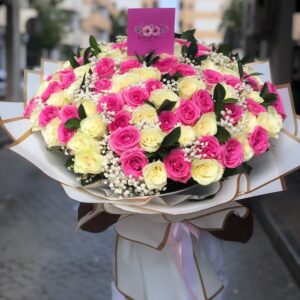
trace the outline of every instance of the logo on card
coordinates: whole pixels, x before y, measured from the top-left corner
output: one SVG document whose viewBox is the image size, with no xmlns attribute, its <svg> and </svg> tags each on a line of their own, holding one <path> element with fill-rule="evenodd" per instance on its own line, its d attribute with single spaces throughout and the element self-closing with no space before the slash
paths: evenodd
<svg viewBox="0 0 300 300">
<path fill-rule="evenodd" d="M 158 25 L 150 24 L 141 24 L 135 27 L 135 31 L 141 39 L 142 38 L 151 39 L 155 39 L 162 38 L 162 37 L 165 32 L 169 31 L 169 27 L 166 25 L 162 24 Z"/>
</svg>

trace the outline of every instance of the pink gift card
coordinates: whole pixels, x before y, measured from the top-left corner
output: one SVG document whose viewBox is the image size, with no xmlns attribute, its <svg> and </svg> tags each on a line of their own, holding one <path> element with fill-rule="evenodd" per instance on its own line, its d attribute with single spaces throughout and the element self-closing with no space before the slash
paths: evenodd
<svg viewBox="0 0 300 300">
<path fill-rule="evenodd" d="M 144 55 L 155 49 L 155 54 L 166 53 L 173 54 L 174 50 L 174 34 L 175 12 L 175 8 L 145 8 L 141 9 L 128 9 L 128 42 L 127 47 L 128 55 L 136 55 L 134 54 Z"/>
</svg>

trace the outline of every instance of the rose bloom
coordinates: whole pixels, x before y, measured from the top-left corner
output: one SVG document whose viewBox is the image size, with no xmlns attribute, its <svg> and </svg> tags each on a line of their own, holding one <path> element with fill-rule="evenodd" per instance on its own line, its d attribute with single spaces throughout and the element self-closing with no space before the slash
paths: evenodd
<svg viewBox="0 0 300 300">
<path fill-rule="evenodd" d="M 199 57 L 207 55 L 213 51 L 210 48 L 203 44 L 198 44 L 198 53 L 197 51 L 196 57 Z"/>
<path fill-rule="evenodd" d="M 209 92 L 205 90 L 199 90 L 195 92 L 192 97 L 192 101 L 194 102 L 200 111 L 200 115 L 210 112 L 214 112 L 214 103 L 212 98 Z"/>
<path fill-rule="evenodd" d="M 186 77 L 185 76 L 197 75 L 197 73 L 196 69 L 191 66 L 192 65 L 181 63 L 177 63 L 179 64 L 175 64 L 173 68 L 172 67 L 171 75 L 173 75 L 177 72 L 179 72 L 182 76 Z"/>
<path fill-rule="evenodd" d="M 41 98 L 43 102 L 46 102 L 53 93 L 57 93 L 57 92 L 61 91 L 61 87 L 59 82 L 57 81 L 52 81 L 54 82 L 50 82 L 49 84 L 43 93 L 42 92 Z"/>
<path fill-rule="evenodd" d="M 110 89 L 112 86 L 112 81 L 108 79 L 103 78 L 105 79 L 100 79 L 95 82 L 95 84 L 94 88 L 97 93 L 102 92 L 102 91 Z"/>
<path fill-rule="evenodd" d="M 200 116 L 200 112 L 198 107 L 193 101 L 187 100 L 181 100 L 180 105 L 177 109 L 176 112 L 176 116 L 178 121 L 182 123 L 184 125 L 188 125 L 193 126 L 199 118 Z"/>
<path fill-rule="evenodd" d="M 204 71 L 203 72 L 204 79 L 207 84 L 213 85 L 219 83 L 223 81 L 223 76 L 222 74 L 218 72 L 213 70 L 208 69 Z"/>
<path fill-rule="evenodd" d="M 236 139 L 232 138 L 230 138 L 226 143 L 221 146 L 220 154 L 220 158 L 224 166 L 228 168 L 235 168 L 242 164 L 243 160 L 244 160 L 243 147 L 241 143 Z"/>
<path fill-rule="evenodd" d="M 200 138 L 199 139 L 200 144 L 199 149 L 199 153 L 197 154 L 201 154 L 203 158 L 218 158 L 220 151 L 220 146 L 219 142 L 217 138 L 213 136 L 208 135 Z"/>
<path fill-rule="evenodd" d="M 99 60 L 94 69 L 94 70 L 100 78 L 110 78 L 115 72 L 114 68 L 115 66 L 114 60 L 113 59 L 109 57 L 106 57 Z"/>
<path fill-rule="evenodd" d="M 109 140 L 109 144 L 113 151 L 119 155 L 121 155 L 125 150 L 129 150 L 134 148 L 138 146 L 139 144 L 140 139 L 141 135 L 139 130 L 135 127 L 130 125 L 127 126 L 122 128 L 121 127 L 112 133 Z"/>
<path fill-rule="evenodd" d="M 41 129 L 41 132 L 45 142 L 49 148 L 61 145 L 58 139 L 58 129 L 60 122 L 59 118 L 54 118 L 46 126 Z"/>
<path fill-rule="evenodd" d="M 277 95 L 277 99 L 275 103 L 272 104 L 272 105 L 275 109 L 278 114 L 285 120 L 287 116 L 286 115 L 282 101 L 281 95 L 279 93 L 276 87 L 271 82 L 267 82 L 267 83 L 270 93 L 275 93 Z"/>
<path fill-rule="evenodd" d="M 112 94 L 102 96 L 98 102 L 97 106 L 97 110 L 98 112 L 102 112 L 104 110 L 112 111 L 117 112 L 123 109 L 123 103 L 121 98 L 117 94 L 113 93 L 110 93 Z M 103 107 L 105 107 L 106 106 L 105 110 Z"/>
<path fill-rule="evenodd" d="M 247 77 L 246 80 L 247 83 L 251 86 L 254 91 L 258 91 L 259 89 L 259 83 L 252 77 Z M 247 73 L 244 73 L 243 77 L 244 75 L 244 77 L 248 75 Z"/>
<path fill-rule="evenodd" d="M 242 83 L 240 79 L 240 78 L 237 77 L 232 75 L 224 75 L 224 80 L 226 84 L 234 88 L 239 87 Z"/>
<path fill-rule="evenodd" d="M 167 183 L 167 175 L 164 164 L 159 160 L 154 162 L 153 162 L 146 165 L 143 169 L 143 175 L 145 182 L 146 185 L 149 190 L 161 190 Z"/>
<path fill-rule="evenodd" d="M 48 124 L 59 115 L 59 109 L 58 107 L 49 105 L 50 106 L 46 106 L 41 112 L 39 116 L 39 124 L 41 127 L 45 127 Z"/>
<path fill-rule="evenodd" d="M 246 101 L 247 109 L 256 116 L 258 116 L 258 114 L 262 112 L 266 112 L 267 111 L 266 108 L 252 99 L 250 98 L 246 99 Z"/>
<path fill-rule="evenodd" d="M 131 119 L 131 115 L 129 112 L 125 111 L 119 111 L 115 116 L 114 121 L 109 124 L 109 129 L 110 131 L 114 131 L 120 127 L 122 128 L 127 126 L 128 124 L 129 126 L 129 122 Z"/>
<path fill-rule="evenodd" d="M 30 100 L 30 101 L 26 106 L 25 111 L 24 109 L 23 116 L 26 118 L 30 118 L 31 115 L 34 109 L 36 108 L 37 104 L 36 98 L 35 97 Z"/>
<path fill-rule="evenodd" d="M 123 90 L 121 94 L 124 102 L 125 103 L 131 107 L 135 108 L 139 106 L 144 104 L 145 100 L 149 99 L 149 95 L 146 89 L 143 88 L 138 86 L 133 86 L 135 87 L 130 87 L 126 89 Z"/>
<path fill-rule="evenodd" d="M 68 143 L 71 138 L 73 137 L 76 132 L 76 131 L 71 129 L 65 128 L 64 123 L 61 123 L 58 128 L 58 139 L 60 143 L 64 144 L 64 145 Z"/>
<path fill-rule="evenodd" d="M 154 79 L 148 79 L 145 83 L 145 87 L 149 95 L 152 91 L 153 91 L 157 89 L 161 89 L 163 85 L 162 85 L 161 81 Z"/>
<path fill-rule="evenodd" d="M 183 150 L 179 149 L 173 149 L 169 154 L 169 155 L 164 158 L 164 162 L 168 178 L 172 179 L 172 180 L 180 182 L 185 183 L 191 178 L 191 163 L 185 160 L 185 158 Z"/>
<path fill-rule="evenodd" d="M 164 58 L 160 58 L 154 65 L 162 74 L 166 74 L 171 72 L 174 66 L 177 62 L 177 58 L 172 56 Z"/>
<path fill-rule="evenodd" d="M 267 131 L 262 127 L 260 126 L 256 126 L 253 132 L 249 136 L 249 143 L 250 145 L 253 149 L 256 156 L 263 154 L 269 147 L 269 140 Z"/>
<path fill-rule="evenodd" d="M 228 116 L 234 121 L 231 123 L 235 124 L 240 120 L 243 114 L 243 110 L 242 107 L 236 104 L 232 103 L 228 104 L 226 104 L 224 105 L 225 109 L 225 113 L 224 118 L 227 116 Z M 228 112 L 230 111 L 231 113 Z"/>
<path fill-rule="evenodd" d="M 114 43 L 111 47 L 113 49 L 117 49 L 124 50 L 125 47 L 126 49 L 127 45 L 127 41 L 123 41 L 125 42 Z"/>
<path fill-rule="evenodd" d="M 67 89 L 76 79 L 76 78 L 75 74 L 73 70 L 63 70 L 59 72 L 60 80 L 61 84 L 60 85 L 62 89 Z"/>
<path fill-rule="evenodd" d="M 60 120 L 64 123 L 68 121 L 70 119 L 75 118 L 79 119 L 78 110 L 76 106 L 77 105 L 67 105 L 62 108 L 59 113 Z"/>
<path fill-rule="evenodd" d="M 177 122 L 177 120 L 174 112 L 170 111 L 162 111 L 159 116 L 159 120 L 161 124 L 160 125 L 160 129 L 161 127 L 162 131 L 167 132 L 171 131 L 175 126 Z"/>
<path fill-rule="evenodd" d="M 136 59 L 129 59 L 120 63 L 120 68 L 119 73 L 122 74 L 123 74 L 129 71 L 130 69 L 137 68 L 141 67 L 143 65 Z"/>
<path fill-rule="evenodd" d="M 125 151 L 121 154 L 120 161 L 122 168 L 123 171 L 126 176 L 132 175 L 134 179 L 140 179 L 138 178 L 142 176 L 142 171 L 144 167 L 148 164 L 148 160 L 146 156 L 142 150 L 138 149 L 131 149 Z"/>
</svg>

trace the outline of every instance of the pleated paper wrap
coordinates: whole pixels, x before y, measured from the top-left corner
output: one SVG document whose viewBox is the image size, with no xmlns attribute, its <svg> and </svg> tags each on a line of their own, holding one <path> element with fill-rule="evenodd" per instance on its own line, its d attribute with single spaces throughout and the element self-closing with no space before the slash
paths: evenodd
<svg viewBox="0 0 300 300">
<path fill-rule="evenodd" d="M 81 202 L 95 203 L 95 210 L 80 220 L 78 227 L 102 211 L 122 215 L 116 226 L 116 263 L 115 276 L 117 289 L 125 298 L 139 300 L 163 300 L 186 299 L 205 300 L 214 298 L 222 289 L 222 284 L 208 260 L 198 238 L 200 231 L 208 231 L 222 229 L 228 216 L 233 213 L 245 218 L 248 210 L 237 203 L 236 200 L 284 190 L 283 176 L 300 167 L 300 137 L 298 130 L 300 119 L 296 116 L 289 85 L 283 85 L 278 87 L 288 116 L 278 140 L 274 140 L 271 149 L 263 155 L 251 160 L 250 164 L 253 168 L 249 176 L 245 174 L 235 175 L 224 181 L 207 187 L 192 187 L 177 193 L 172 193 L 164 195 L 120 200 L 112 196 L 109 190 L 92 187 L 81 187 L 72 174 L 64 166 L 65 157 L 60 157 L 48 150 L 40 134 L 31 132 L 29 121 L 22 116 L 25 104 L 33 97 L 41 81 L 61 67 L 62 62 L 42 60 L 41 72 L 25 71 L 25 83 L 24 102 L 0 102 L 1 125 L 15 142 L 9 148 L 30 161 L 47 175 L 60 183 L 70 198 Z M 264 74 L 264 80 L 271 80 L 269 63 L 253 63 L 254 70 Z M 190 199 L 203 199 L 208 195 L 214 195 L 211 199 L 196 201 Z"/>
</svg>

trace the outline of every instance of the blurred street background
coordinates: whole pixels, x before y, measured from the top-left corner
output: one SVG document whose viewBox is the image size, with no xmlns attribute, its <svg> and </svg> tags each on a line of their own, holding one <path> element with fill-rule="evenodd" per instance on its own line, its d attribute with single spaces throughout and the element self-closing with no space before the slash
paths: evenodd
<svg viewBox="0 0 300 300">
<path fill-rule="evenodd" d="M 22 101 L 23 79 L 24 69 L 38 69 L 41 57 L 62 60 L 67 58 L 69 52 L 88 45 L 88 38 L 91 33 L 99 40 L 113 40 L 116 35 L 126 35 L 127 17 L 127 7 L 176 7 L 176 32 L 197 28 L 196 37 L 208 43 L 226 43 L 251 60 L 270 60 L 273 80 L 275 84 L 291 83 L 296 109 L 300 114 L 300 0 L 294 0 L 95 0 L 0 0 L 0 101 Z M 59 185 L 44 175 L 29 163 L 5 148 L 12 141 L 0 127 L 0 300 L 109 300 L 113 258 L 114 236 L 113 228 L 101 234 L 89 234 L 75 230 L 77 209 L 77 204 L 66 196 Z M 288 191 L 254 198 L 251 202 L 255 217 L 255 230 L 251 241 L 246 245 L 224 242 L 225 265 L 228 276 L 228 285 L 226 289 L 226 300 L 300 300 L 300 170 L 286 177 Z"/>
</svg>

